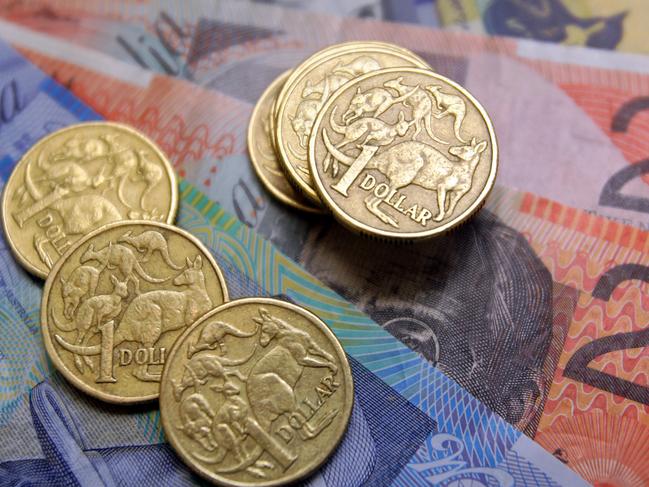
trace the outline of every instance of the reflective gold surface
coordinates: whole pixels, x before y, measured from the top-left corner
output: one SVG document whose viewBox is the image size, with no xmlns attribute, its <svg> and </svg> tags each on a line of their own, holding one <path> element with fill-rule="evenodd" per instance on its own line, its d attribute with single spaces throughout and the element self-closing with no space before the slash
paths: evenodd
<svg viewBox="0 0 649 487">
<path fill-rule="evenodd" d="M 445 232 L 467 219 L 482 205 L 494 182 L 497 169 L 497 143 L 490 119 L 479 103 L 461 86 L 429 70 L 410 68 L 394 68 L 373 72 L 358 78 L 331 97 L 318 116 L 310 139 L 309 152 L 310 169 L 320 196 L 342 223 L 354 230 L 382 238 L 408 240 L 428 237 Z"/>
<path fill-rule="evenodd" d="M 429 67 L 424 61 L 402 49 L 388 48 L 382 43 L 368 43 L 360 42 L 334 46 L 315 54 L 294 70 L 279 95 L 275 134 L 279 160 L 290 182 L 308 198 L 319 205 L 320 200 L 314 188 L 307 161 L 308 139 L 316 117 L 329 98 L 342 86 L 360 75 L 386 67 L 404 66 Z"/>
<path fill-rule="evenodd" d="M 281 201 L 300 210 L 314 212 L 323 212 L 323 208 L 316 207 L 293 188 L 288 182 L 285 174 L 279 165 L 275 151 L 273 131 L 274 127 L 274 119 L 271 115 L 273 106 L 279 91 L 290 74 L 289 70 L 274 80 L 263 93 L 257 103 L 251 117 L 248 130 L 248 151 L 254 168 L 258 176 L 268 191 Z"/>
<path fill-rule="evenodd" d="M 53 133 L 37 142 L 23 157 L 14 169 L 4 190 L 2 202 L 4 231 L 14 254 L 22 265 L 37 276 L 45 278 L 58 259 L 80 238 L 104 224 L 129 219 L 141 219 L 172 223 L 175 218 L 178 203 L 177 184 L 174 172 L 167 158 L 151 140 L 127 126 L 106 122 L 91 122 L 68 127 Z"/>
<path fill-rule="evenodd" d="M 282 485 L 307 476 L 320 466 L 336 448 L 346 429 L 353 403 L 353 380 L 348 362 L 340 343 L 326 325 L 313 314 L 293 304 L 271 298 L 248 298 L 228 303 L 206 315 L 180 337 L 170 354 L 163 374 L 160 399 L 161 417 L 166 436 L 183 460 L 200 475 L 223 486 L 263 486 Z"/>
<path fill-rule="evenodd" d="M 162 367 L 176 338 L 199 317 L 228 299 L 226 286 L 221 272 L 208 250 L 194 237 L 183 230 L 166 224 L 141 221 L 125 221 L 103 227 L 79 241 L 56 263 L 45 284 L 41 309 L 41 325 L 47 353 L 58 370 L 74 385 L 92 396 L 112 403 L 133 403 L 158 398 Z"/>
</svg>

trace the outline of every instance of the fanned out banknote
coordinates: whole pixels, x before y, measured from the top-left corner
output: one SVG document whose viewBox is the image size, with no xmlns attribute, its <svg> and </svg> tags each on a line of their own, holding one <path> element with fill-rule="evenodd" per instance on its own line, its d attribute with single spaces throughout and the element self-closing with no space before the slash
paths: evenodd
<svg viewBox="0 0 649 487">
<path fill-rule="evenodd" d="M 477 242 L 473 247 L 457 243 L 463 253 L 445 255 L 436 247 L 423 247 L 411 258 L 412 266 L 392 259 L 386 268 L 376 269 L 357 256 L 376 254 L 362 242 L 355 244 L 329 223 L 316 224 L 278 205 L 264 193 L 250 169 L 249 161 L 242 156 L 233 156 L 216 163 L 207 156 L 193 162 L 186 158 L 182 166 L 188 179 L 194 181 L 229 210 L 362 309 L 411 347 L 417 350 L 504 417 L 576 468 L 591 481 L 603 480 L 611 472 L 589 471 L 587 461 L 580 463 L 582 452 L 586 459 L 594 437 L 617 453 L 614 460 L 624 458 L 625 450 L 608 439 L 603 431 L 589 436 L 582 431 L 567 440 L 543 442 L 539 428 L 555 424 L 546 399 L 554 386 L 570 399 L 573 387 L 561 388 L 559 357 L 576 350 L 565 348 L 561 338 L 565 330 L 554 326 L 555 322 L 567 328 L 574 316 L 562 306 L 571 302 L 555 297 L 555 290 L 567 286 L 555 275 L 548 276 L 545 262 L 515 231 L 504 225 L 508 217 L 491 224 L 487 213 L 479 215 L 469 241 Z M 32 50 L 29 55 L 49 71 L 60 73 L 73 80 L 72 88 L 91 85 L 74 63 L 34 55 Z M 646 407 L 636 408 L 633 398 L 622 408 L 615 407 L 616 396 L 604 403 L 600 394 L 593 403 L 598 414 L 605 413 L 604 418 L 621 418 L 638 409 L 637 422 L 646 426 Z M 637 230 L 598 220 L 597 224 L 580 224 L 580 232 L 604 232 L 620 236 L 621 248 L 625 247 Z M 485 287 L 473 292 L 462 287 L 462 276 L 468 273 Z M 518 327 L 499 329 L 499 320 L 503 314 L 515 316 Z M 623 317 L 605 331 L 612 335 L 621 334 L 629 317 Z M 321 237 L 329 246 L 333 242 L 347 242 L 346 246 L 319 254 Z M 493 238 L 498 229 L 504 233 L 486 254 L 478 245 Z M 502 281 L 515 283 L 496 292 L 490 289 L 495 275 Z M 615 367 L 615 357 L 605 355 L 599 358 L 602 368 Z M 629 438 L 624 447 L 635 451 L 643 436 Z M 635 374 L 630 380 L 646 390 L 646 376 Z M 634 307 L 629 320 L 637 327 L 642 325 L 642 319 Z M 627 74 L 612 71 L 621 85 L 628 84 Z M 444 334 L 439 328 L 447 319 L 456 326 Z M 169 108 L 160 112 L 161 120 L 171 119 L 175 114 Z M 457 316 L 453 321 L 438 309 L 454 309 Z M 588 340 L 602 337 L 586 326 Z M 466 303 L 465 293 L 476 295 L 476 303 Z M 584 399 L 573 398 L 562 404 L 583 403 Z M 463 261 L 460 274 L 451 273 Z M 110 87 L 108 78 L 97 86 Z M 123 88 L 115 97 L 128 96 Z M 564 241 L 558 239 L 553 246 L 561 247 Z M 638 478 L 646 478 L 646 472 L 640 470 Z M 593 291 L 576 286 L 586 294 Z M 495 315 L 484 312 L 493 307 Z M 521 357 L 511 364 L 511 356 Z M 540 278 L 530 282 L 529 275 Z M 196 97 L 204 90 L 197 87 Z M 643 361 L 634 370 L 642 370 Z M 488 269 L 483 262 L 492 262 Z"/>
<path fill-rule="evenodd" d="M 231 296 L 272 295 L 291 300 L 318 313 L 337 334 L 350 358 L 355 381 L 355 404 L 349 428 L 336 453 L 307 484 L 312 486 L 399 485 L 407 486 L 471 481 L 491 485 L 586 485 L 580 477 L 490 410 L 419 355 L 405 347 L 389 333 L 246 226 L 186 182 L 182 182 L 178 224 L 200 238 L 214 254 L 223 268 Z M 4 485 L 190 485 L 197 482 L 163 440 L 157 410 L 151 408 L 131 409 L 96 402 L 72 389 L 51 366 L 43 352 L 38 319 L 42 285 L 29 276 L 13 259 L 3 236 L 0 240 L 0 354 L 0 482 Z M 99 118 L 91 109 L 4 44 L 0 44 L 0 84 L 13 110 L 3 121 L 0 140 L 3 151 L 0 166 L 3 185 L 17 158 L 28 148 L 21 145 L 65 124 Z"/>
<path fill-rule="evenodd" d="M 451 28 L 457 28 L 477 33 L 484 33 L 534 39 L 542 41 L 572 45 L 583 45 L 597 48 L 639 53 L 649 53 L 647 42 L 647 20 L 649 20 L 649 5 L 643 0 L 532 0 L 437 0 L 435 8 L 439 25 Z"/>
<path fill-rule="evenodd" d="M 354 17 L 371 18 L 464 30 L 476 33 L 523 38 L 569 45 L 582 45 L 597 48 L 647 54 L 649 50 L 647 45 L 646 28 L 649 17 L 649 5 L 643 0 L 418 0 L 396 0 L 378 1 L 360 0 L 345 2 L 338 0 L 271 0 L 266 2 L 287 7 Z"/>
<path fill-rule="evenodd" d="M 139 106 L 145 114 L 141 95 L 125 106 L 111 101 L 125 97 L 120 92 L 113 97 L 103 96 L 105 79 L 93 81 L 88 72 L 100 70 L 89 57 L 80 55 L 90 47 L 125 65 L 188 80 L 210 91 L 252 104 L 273 78 L 317 49 L 335 42 L 359 39 L 387 40 L 414 49 L 437 70 L 464 85 L 478 97 L 494 121 L 501 150 L 499 183 L 546 196 L 559 202 L 645 227 L 649 226 L 649 200 L 647 196 L 649 137 L 644 127 L 649 118 L 644 97 L 649 88 L 649 62 L 645 57 L 628 55 L 620 62 L 616 53 L 502 38 L 491 38 L 374 21 L 363 21 L 236 1 L 194 2 L 182 8 L 161 0 L 134 3 L 72 2 L 45 2 L 34 0 L 25 6 L 1 11 L 4 16 L 16 23 L 1 23 L 3 34 L 11 43 L 29 48 L 25 53 L 49 73 L 70 84 L 71 89 L 89 104 L 99 97 L 113 116 L 136 119 L 132 106 Z M 214 119 L 209 134 L 214 138 L 234 137 L 233 154 L 240 148 L 249 111 L 221 110 L 221 116 L 237 119 L 224 134 Z M 151 117 L 139 126 L 153 131 L 172 122 Z"/>
</svg>

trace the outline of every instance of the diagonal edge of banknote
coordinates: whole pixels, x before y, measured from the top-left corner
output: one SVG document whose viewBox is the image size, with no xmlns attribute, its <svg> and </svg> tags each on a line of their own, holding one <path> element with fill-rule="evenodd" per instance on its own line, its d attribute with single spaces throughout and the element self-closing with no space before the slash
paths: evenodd
<svg viewBox="0 0 649 487">
<path fill-rule="evenodd" d="M 180 187 L 183 203 L 179 216 L 179 224 L 195 233 L 228 267 L 235 267 L 247 277 L 261 284 L 268 293 L 285 295 L 322 317 L 340 339 L 346 351 L 395 390 L 435 420 L 437 429 L 420 448 L 398 479 L 406 486 L 421 476 L 434 483 L 479 473 L 507 485 L 524 472 L 533 472 L 561 485 L 583 483 L 582 479 L 564 466 L 532 441 L 489 410 L 455 382 L 408 348 L 290 259 L 187 182 L 182 180 Z M 452 458 L 465 458 L 464 463 L 451 473 L 447 472 L 445 462 Z M 200 214 L 210 223 L 209 231 L 200 225 Z"/>
<path fill-rule="evenodd" d="M 395 384 L 412 398 L 418 395 L 419 407 L 425 410 L 421 405 L 428 401 L 427 389 L 417 390 L 421 385 L 420 377 L 409 375 L 409 371 L 422 365 L 427 373 L 425 381 L 435 383 L 442 383 L 438 394 L 443 398 L 448 398 L 454 395 L 461 398 L 469 404 L 474 406 L 474 419 L 467 424 L 466 410 L 456 411 L 457 416 L 453 416 L 453 412 L 446 403 L 436 412 L 439 431 L 443 431 L 442 436 L 436 436 L 430 439 L 423 451 L 424 455 L 419 457 L 425 461 L 417 461 L 419 466 L 426 465 L 432 460 L 441 461 L 444 457 L 438 458 L 441 450 L 442 455 L 448 453 L 445 447 L 442 451 L 438 446 L 451 442 L 461 448 L 461 452 L 457 451 L 453 454 L 465 453 L 467 460 L 467 467 L 472 468 L 476 465 L 486 466 L 495 470 L 484 473 L 497 478 L 504 475 L 504 479 L 508 479 L 507 475 L 497 472 L 512 468 L 508 446 L 512 446 L 512 451 L 516 450 L 521 441 L 520 433 L 516 432 L 499 418 L 495 416 L 487 410 L 453 382 L 449 380 L 386 333 L 386 338 L 397 344 L 397 349 L 403 350 L 405 357 L 399 351 L 397 355 L 398 364 L 389 364 L 380 365 L 379 369 L 384 377 Z M 219 221 L 229 233 L 220 240 L 226 244 L 223 248 L 226 256 L 232 249 L 241 250 L 242 243 L 252 242 L 262 248 L 273 248 L 268 244 L 262 245 L 264 241 L 256 237 L 234 219 L 215 209 Z M 294 278 L 287 281 L 276 282 L 266 276 L 267 282 L 265 287 L 267 291 L 282 290 L 284 294 L 289 296 L 294 295 L 300 297 L 307 305 L 320 288 L 315 280 L 311 281 L 307 280 L 310 284 L 305 290 L 299 287 L 295 292 L 295 287 L 299 280 Z M 380 328 L 365 318 L 347 303 L 343 308 L 344 313 L 330 313 L 329 320 L 338 320 L 348 315 L 352 317 L 356 316 L 359 322 L 371 327 Z M 262 261 L 250 258 L 239 260 L 237 264 L 253 274 L 266 273 L 258 269 Z M 203 209 L 211 210 L 215 208 L 202 196 L 196 200 L 197 205 Z M 57 94 L 64 100 L 67 92 L 54 85 L 49 94 Z M 337 295 L 325 289 L 325 297 L 335 303 L 342 301 Z M 276 262 L 283 264 L 290 261 L 277 252 L 278 256 L 271 252 Z M 288 268 L 293 270 L 294 277 L 301 277 L 300 267 L 291 263 Z M 492 432 L 491 436 L 481 437 L 480 431 L 488 431 L 493 430 L 497 435 Z M 504 447 L 500 449 L 494 447 L 485 442 L 487 439 Z M 78 102 L 70 103 L 74 98 L 61 104 L 65 106 L 75 107 Z M 369 356 L 373 362 L 376 357 L 374 351 L 362 352 Z M 453 474 L 459 476 L 472 473 L 461 469 Z M 432 467 L 428 464 L 426 474 L 437 478 L 429 471 Z M 353 341 L 355 335 L 351 333 L 347 340 Z M 245 257 L 245 253 L 235 253 L 240 258 Z M 26 111 L 20 117 L 24 117 L 31 112 Z M 232 262 L 233 257 L 223 258 Z M 394 354 L 394 350 L 388 350 L 390 355 Z M 394 360 L 394 356 L 389 356 L 389 361 Z M 490 465 L 501 466 L 500 470 Z M 259 282 L 266 282 L 260 277 Z M 321 307 L 326 311 L 328 306 Z M 31 116 L 31 120 L 39 117 Z M 455 439 L 454 443 L 448 435 Z M 40 115 L 47 113 L 40 111 Z M 406 358 L 405 365 L 402 359 Z M 211 214 L 210 219 L 215 217 Z M 249 265 L 254 264 L 255 268 Z"/>
</svg>

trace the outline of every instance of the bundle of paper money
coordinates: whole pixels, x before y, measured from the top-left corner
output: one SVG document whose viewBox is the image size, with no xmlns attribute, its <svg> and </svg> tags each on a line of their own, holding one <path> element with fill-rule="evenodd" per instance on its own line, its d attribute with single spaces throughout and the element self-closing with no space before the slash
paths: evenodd
<svg viewBox="0 0 649 487">
<path fill-rule="evenodd" d="M 242 1 L 194 2 L 185 5 L 157 0 L 106 3 L 86 2 L 7 2 L 0 11 L 2 106 L 0 174 L 3 187 L 18 162 L 42 136 L 79 122 L 103 119 L 130 125 L 159 145 L 180 177 L 178 226 L 199 238 L 222 271 L 231 298 L 270 296 L 297 304 L 320 317 L 341 342 L 353 373 L 354 400 L 346 433 L 328 461 L 303 482 L 312 485 L 577 485 L 585 484 L 646 485 L 649 481 L 646 445 L 649 439 L 647 300 L 649 259 L 647 174 L 646 95 L 649 89 L 649 63 L 638 55 L 438 30 L 429 27 L 349 18 Z M 352 41 L 390 42 L 412 51 L 434 71 L 471 91 L 492 118 L 499 144 L 498 178 L 484 208 L 452 233 L 407 246 L 366 239 L 321 216 L 294 210 L 275 199 L 256 175 L 247 153 L 247 128 L 255 104 L 274 79 L 328 45 Z M 156 405 L 128 409 L 99 402 L 77 392 L 44 354 L 41 327 L 41 285 L 20 267 L 3 237 L 0 277 L 1 368 L 0 479 L 8 485 L 196 484 L 200 482 L 168 444 Z M 182 254 L 169 254 L 175 266 L 188 266 Z M 194 448 L 216 448 L 213 435 Z M 270 471 L 264 463 L 248 466 L 262 475 Z M 217 340 L 208 349 L 200 353 L 223 353 Z M 150 277 L 165 278 L 167 273 L 147 267 Z M 225 340 L 226 351 L 240 338 L 229 336 Z M 229 461 L 239 453 L 222 448 Z M 383 17 L 411 22 L 412 18 Z"/>
</svg>

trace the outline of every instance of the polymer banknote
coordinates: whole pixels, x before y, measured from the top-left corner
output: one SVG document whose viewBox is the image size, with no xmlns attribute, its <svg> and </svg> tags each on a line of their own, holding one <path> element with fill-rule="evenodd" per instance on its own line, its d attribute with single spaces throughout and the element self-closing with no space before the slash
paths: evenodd
<svg viewBox="0 0 649 487">
<path fill-rule="evenodd" d="M 437 0 L 434 8 L 440 26 L 474 32 L 517 37 L 570 45 L 582 45 L 603 49 L 646 54 L 649 50 L 646 40 L 646 25 L 649 18 L 649 5 L 642 0 L 537 0 L 531 1 L 509 0 Z"/>
<path fill-rule="evenodd" d="M 335 454 L 308 484 L 313 485 L 422 485 L 468 481 L 502 485 L 586 485 L 580 477 L 490 410 L 427 361 L 409 349 L 346 300 L 185 181 L 180 186 L 182 204 L 177 223 L 200 238 L 215 255 L 223 269 L 232 297 L 269 294 L 293 301 L 315 311 L 336 332 L 350 358 L 356 385 L 355 403 L 349 430 Z M 75 392 L 55 370 L 42 350 L 38 318 L 42 284 L 34 280 L 14 261 L 3 237 L 0 241 L 0 268 L 1 360 L 0 481 L 6 485 L 118 485 L 127 483 L 190 485 L 197 482 L 163 440 L 158 411 L 152 406 L 134 410 L 101 404 Z M 95 119 L 99 116 L 63 87 L 29 64 L 4 43 L 0 47 L 0 81 L 12 114 L 4 119 L 0 133 L 4 155 L 0 160 L 2 186 L 23 149 L 20 144 L 62 124 Z M 19 441 L 15 441 L 16 430 L 21 432 Z"/>
<path fill-rule="evenodd" d="M 583 450 L 585 459 L 593 439 L 611 444 L 603 431 L 587 434 L 588 428 L 571 437 L 569 449 L 565 437 L 560 441 L 541 442 L 540 426 L 547 428 L 559 420 L 551 412 L 547 398 L 553 387 L 570 397 L 571 387 L 562 388 L 557 373 L 560 356 L 576 350 L 561 346 L 562 329 L 547 325 L 563 317 L 562 326 L 567 327 L 572 317 L 563 308 L 565 301 L 554 297 L 554 289 L 567 287 L 559 278 L 547 273 L 546 266 L 522 239 L 510 237 L 518 234 L 505 225 L 510 216 L 488 220 L 489 212 L 482 213 L 461 235 L 473 228 L 469 242 L 476 242 L 475 246 L 455 245 L 462 253 L 445 255 L 435 246 L 416 251 L 417 257 L 392 262 L 385 268 L 375 269 L 357 256 L 376 254 L 362 243 L 351 242 L 328 222 L 315 223 L 275 203 L 260 187 L 245 157 L 234 155 L 217 162 L 205 155 L 193 161 L 185 160 L 181 166 L 187 179 L 193 181 L 242 221 L 269 239 L 283 251 L 353 302 L 407 344 L 450 375 L 513 424 L 540 442 L 549 450 L 575 466 Z M 586 219 L 579 228 L 595 235 L 619 235 L 623 247 L 642 241 L 641 232 L 630 227 L 612 227 Z M 75 70 L 72 63 L 62 63 L 32 56 L 41 65 L 74 81 L 72 88 L 86 85 L 81 70 Z M 470 293 L 456 280 L 460 274 L 439 271 L 453 268 L 455 261 L 464 261 L 463 268 L 486 286 L 482 291 Z M 634 406 L 618 410 L 614 398 L 602 405 L 602 394 L 593 403 L 602 406 L 595 410 L 604 418 L 625 416 Z M 446 334 L 439 331 L 440 324 L 449 319 L 438 309 L 453 309 L 447 302 L 455 304 L 458 325 Z M 492 273 L 505 282 L 523 282 L 503 291 L 509 298 L 491 295 Z M 464 308 L 463 294 L 468 292 L 498 311 L 493 317 L 477 305 Z M 519 318 L 518 326 L 506 332 L 498 331 L 498 319 L 509 313 Z M 480 244 L 493 238 L 499 228 L 503 233 L 500 244 L 485 255 Z M 328 246 L 332 242 L 348 242 L 343 248 L 320 253 L 321 237 Z M 601 480 L 606 472 L 590 472 L 581 464 L 581 473 L 591 481 Z M 626 317 L 609 330 L 613 335 L 622 333 Z M 633 375 L 630 380 L 644 387 L 646 379 L 641 373 Z M 605 366 L 616 367 L 609 354 L 599 358 Z M 640 407 L 637 422 L 645 425 L 647 411 Z M 174 118 L 174 112 L 160 110 L 161 121 Z M 624 449 L 612 442 L 611 451 L 620 452 L 614 459 L 622 458 Z M 638 438 L 627 441 L 626 448 L 636 449 Z M 466 317 L 467 309 L 481 309 L 473 318 Z M 489 273 L 482 267 L 486 261 L 493 261 Z M 511 355 L 522 357 L 519 362 L 511 363 Z M 532 314 L 524 295 L 535 306 Z M 381 287 L 387 283 L 393 286 L 389 292 Z M 553 245 L 562 247 L 564 240 L 558 239 Z M 591 334 L 589 339 L 599 339 L 603 335 Z M 119 95 L 127 97 L 128 90 L 122 89 Z M 574 237 L 565 239 L 566 244 L 575 241 Z M 554 348 L 546 348 L 549 339 Z M 466 327 L 465 320 L 475 324 Z"/>
<path fill-rule="evenodd" d="M 644 98 L 649 85 L 649 64 L 644 57 L 627 55 L 621 61 L 616 53 L 502 38 L 490 38 L 383 22 L 348 19 L 270 6 L 225 1 L 210 9 L 200 1 L 183 8 L 161 1 L 152 0 L 136 4 L 114 2 L 111 7 L 89 1 L 81 3 L 48 3 L 47 10 L 38 10 L 38 1 L 27 4 L 32 10 L 6 9 L 1 12 L 13 22 L 2 23 L 4 36 L 14 43 L 30 46 L 26 54 L 50 73 L 60 76 L 64 69 L 51 59 L 36 56 L 57 39 L 69 42 L 57 45 L 57 56 L 74 65 L 79 45 L 88 46 L 128 65 L 190 81 L 204 88 L 252 105 L 271 79 L 315 50 L 333 42 L 369 38 L 396 42 L 419 52 L 436 70 L 466 86 L 484 105 L 495 124 L 501 151 L 499 183 L 542 195 L 571 206 L 582 208 L 644 227 L 648 225 L 647 183 L 649 139 L 643 128 L 649 116 Z M 238 141 L 244 138 L 236 132 L 247 120 L 250 109 L 238 111 L 241 120 L 228 131 Z M 99 83 L 86 83 L 88 93 L 99 90 Z M 70 87 L 87 101 L 79 87 Z M 225 117 L 237 117 L 232 111 L 223 111 Z"/>
<path fill-rule="evenodd" d="M 355 2 L 341 2 L 337 0 L 310 1 L 306 0 L 272 0 L 267 3 L 293 8 L 352 17 L 373 18 L 389 21 L 405 22 L 483 34 L 515 37 L 569 45 L 582 45 L 596 48 L 647 54 L 648 50 L 646 42 L 646 24 L 649 17 L 649 6 L 642 0 L 467 0 L 410 0 L 374 2 L 367 0 Z"/>
</svg>

